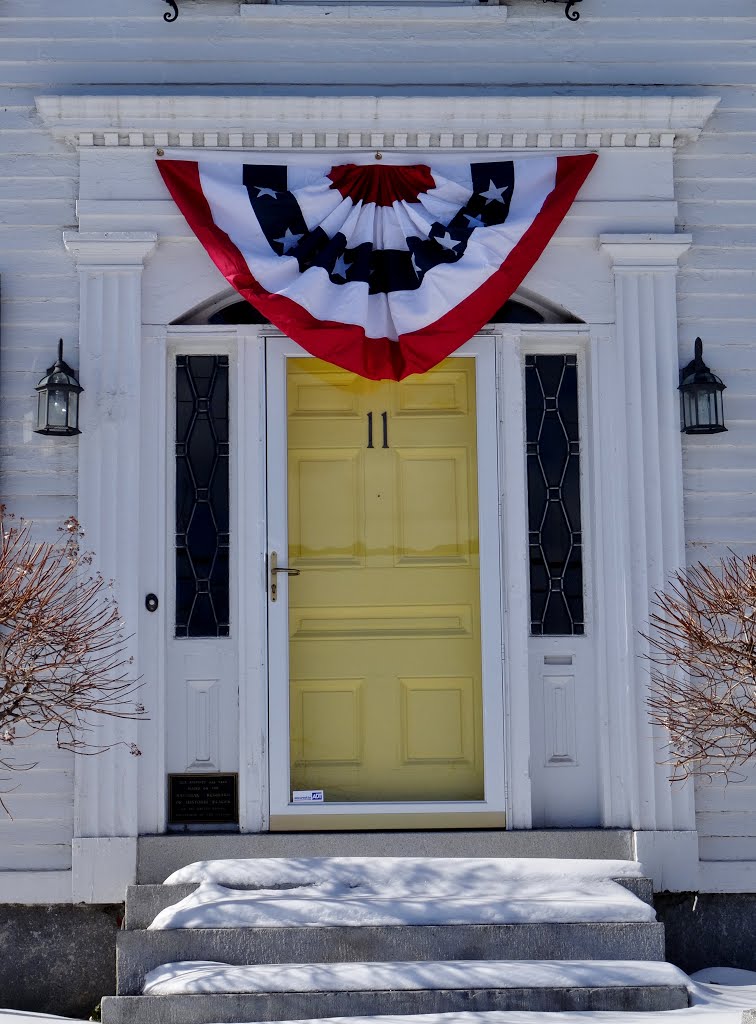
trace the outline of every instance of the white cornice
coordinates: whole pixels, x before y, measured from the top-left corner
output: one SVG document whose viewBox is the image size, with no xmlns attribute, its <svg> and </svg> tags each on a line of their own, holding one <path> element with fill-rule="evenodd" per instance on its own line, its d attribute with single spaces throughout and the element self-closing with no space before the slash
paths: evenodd
<svg viewBox="0 0 756 1024">
<path fill-rule="evenodd" d="M 37 110 L 54 136 L 81 146 L 179 146 L 183 148 L 382 149 L 576 148 L 673 146 L 696 138 L 719 102 L 718 96 L 636 94 L 534 95 L 435 95 L 429 96 L 319 95 L 286 95 L 72 94 L 36 97 Z"/>
<path fill-rule="evenodd" d="M 629 234 L 603 233 L 599 235 L 599 249 L 610 257 L 615 270 L 627 270 L 636 271 L 642 269 L 667 267 L 676 268 L 679 259 L 691 246 L 693 237 L 689 234 Z"/>
<path fill-rule="evenodd" d="M 153 232 L 136 232 L 116 231 L 94 232 L 63 231 L 63 239 L 65 247 L 75 258 L 79 267 L 92 266 L 141 266 L 157 242 L 157 235 Z"/>
</svg>

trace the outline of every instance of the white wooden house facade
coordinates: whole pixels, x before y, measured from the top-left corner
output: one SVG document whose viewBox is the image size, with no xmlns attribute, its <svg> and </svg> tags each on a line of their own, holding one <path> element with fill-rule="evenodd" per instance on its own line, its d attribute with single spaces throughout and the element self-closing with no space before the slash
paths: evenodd
<svg viewBox="0 0 756 1024">
<path fill-rule="evenodd" d="M 237 776 L 241 832 L 427 828 L 628 828 L 659 889 L 740 892 L 756 890 L 756 814 L 753 783 L 671 785 L 660 761 L 664 739 L 647 724 L 642 636 L 654 592 L 684 562 L 752 551 L 756 540 L 753 474 L 756 457 L 754 308 L 754 41 L 756 16 L 747 0 L 731 0 L 724 12 L 702 1 L 582 0 L 579 21 L 566 20 L 562 5 L 513 0 L 509 5 L 403 2 L 239 4 L 238 0 L 179 0 L 179 18 L 166 22 L 160 1 L 5 0 L 0 13 L 0 277 L 0 498 L 47 530 L 77 514 L 103 573 L 114 580 L 149 719 L 105 724 L 102 740 L 123 744 L 96 758 L 75 758 L 38 741 L 26 752 L 39 763 L 10 798 L 14 819 L 0 820 L 0 901 L 117 902 L 135 873 L 137 837 L 171 830 L 166 778 L 172 774 Z M 174 151 L 205 159 L 220 151 L 365 161 L 373 154 L 468 154 L 471 160 L 516 155 L 597 151 L 599 161 L 559 231 L 515 297 L 521 313 L 486 325 L 445 369 L 452 403 L 465 391 L 477 441 L 474 513 L 479 544 L 479 621 L 470 627 L 463 608 L 375 603 L 360 618 L 334 609 L 296 610 L 288 598 L 298 584 L 279 574 L 280 599 L 271 601 L 270 555 L 292 553 L 292 513 L 287 514 L 287 384 L 304 353 L 273 327 L 222 314 L 238 301 L 187 226 L 156 172 L 155 156 Z M 440 778 L 447 763 L 478 765 L 480 791 L 430 788 L 382 798 L 367 788 L 345 798 L 295 804 L 290 765 L 297 760 L 326 766 L 303 779 L 338 786 L 357 772 L 371 722 L 360 719 L 359 685 L 303 686 L 325 729 L 339 693 L 338 723 L 354 721 L 324 752 L 293 753 L 288 661 L 290 634 L 298 629 L 361 637 L 366 660 L 374 659 L 369 636 L 475 634 L 480 665 L 478 697 L 428 667 L 402 682 L 400 762 Z M 176 580 L 177 388 L 198 357 L 208 357 L 224 378 L 228 434 L 213 454 L 229 466 L 226 610 L 204 631 L 182 621 Z M 534 540 L 527 469 L 529 374 L 547 357 L 570 369 L 579 436 L 570 439 L 579 468 L 581 606 L 563 627 L 546 628 L 534 609 L 529 552 Z M 84 389 L 79 438 L 43 437 L 33 432 L 33 392 L 61 336 Z M 726 434 L 680 439 L 677 384 L 699 334 L 710 366 L 726 381 Z M 463 723 L 455 730 L 423 732 L 427 710 Z"/>
</svg>

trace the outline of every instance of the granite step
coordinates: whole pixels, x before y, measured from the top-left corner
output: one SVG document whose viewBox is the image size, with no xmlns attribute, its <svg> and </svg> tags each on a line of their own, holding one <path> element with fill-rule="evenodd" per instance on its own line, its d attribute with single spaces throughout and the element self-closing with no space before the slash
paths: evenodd
<svg viewBox="0 0 756 1024">
<path fill-rule="evenodd" d="M 292 964 L 231 968 L 221 964 L 169 963 L 152 973 L 143 995 L 106 997 L 102 1009 L 103 1024 L 200 1024 L 248 1021 L 273 1021 L 384 1014 L 404 1015 L 493 1011 L 633 1011 L 657 1012 L 688 1007 L 686 979 L 678 969 L 663 963 L 588 961 L 538 962 L 508 961 L 473 962 Z"/>
<path fill-rule="evenodd" d="M 235 965 L 385 961 L 498 960 L 664 960 L 664 925 L 652 921 L 620 922 L 456 925 L 331 927 L 194 928 L 161 931 L 123 930 L 117 937 L 117 994 L 135 996 L 141 995 L 146 976 L 153 969 L 169 962 L 205 960 Z"/>
<path fill-rule="evenodd" d="M 156 884 L 129 886 L 127 892 L 124 926 L 127 930 L 146 929 L 161 911 L 190 895 L 197 889 L 199 882 L 186 882 L 168 885 Z M 627 876 L 617 878 L 614 880 L 649 905 L 653 905 L 653 883 L 649 878 Z"/>
<path fill-rule="evenodd" d="M 226 858 L 315 857 L 385 857 L 418 856 L 431 858 L 444 857 L 562 858 L 633 860 L 633 832 L 621 829 L 540 829 L 512 831 L 495 829 L 467 831 L 327 832 L 139 836 L 137 848 L 137 882 L 141 884 L 160 884 L 175 870 L 193 862 Z"/>
</svg>

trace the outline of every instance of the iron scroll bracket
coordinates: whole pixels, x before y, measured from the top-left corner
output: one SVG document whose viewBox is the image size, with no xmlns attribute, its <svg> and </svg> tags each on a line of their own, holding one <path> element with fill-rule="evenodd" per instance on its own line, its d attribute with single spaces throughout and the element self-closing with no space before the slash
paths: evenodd
<svg viewBox="0 0 756 1024">
<path fill-rule="evenodd" d="M 580 15 L 579 11 L 573 9 L 576 3 L 582 2 L 582 0 L 543 0 L 543 2 L 562 3 L 565 5 L 565 16 L 571 21 L 576 21 L 580 19 Z"/>
<path fill-rule="evenodd" d="M 169 23 L 176 21 L 178 17 L 179 12 L 176 0 L 164 0 L 164 2 L 170 6 L 172 10 L 164 12 L 163 16 L 163 20 Z"/>
</svg>

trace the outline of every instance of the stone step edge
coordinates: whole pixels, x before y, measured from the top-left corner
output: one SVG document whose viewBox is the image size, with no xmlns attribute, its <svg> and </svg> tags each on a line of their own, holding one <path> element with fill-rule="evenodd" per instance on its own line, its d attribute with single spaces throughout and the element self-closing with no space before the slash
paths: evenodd
<svg viewBox="0 0 756 1024">
<path fill-rule="evenodd" d="M 664 927 L 658 922 L 605 924 L 517 924 L 513 925 L 345 927 L 311 928 L 190 929 L 165 931 L 119 931 L 116 942 L 118 992 L 125 995 L 141 993 L 145 976 L 154 968 L 167 962 L 200 958 L 225 963 L 301 963 L 386 960 L 429 961 L 462 959 L 591 959 L 664 961 Z"/>
<path fill-rule="evenodd" d="M 352 1017 L 355 1024 L 368 1024 L 373 1017 L 377 1023 L 399 1016 L 433 1015 L 438 1024 L 438 1014 L 480 1013 L 535 1010 L 542 1012 L 588 1011 L 663 1012 L 688 1008 L 688 990 L 683 986 L 627 987 L 614 988 L 490 989 L 393 991 L 324 993 L 263 993 L 163 996 L 105 996 L 102 1002 L 102 1024 L 206 1024 L 209 1020 L 219 1024 L 229 1024 L 280 1021 L 314 1024 L 344 1024 Z"/>
<path fill-rule="evenodd" d="M 135 930 L 146 929 L 159 912 L 179 902 L 197 890 L 199 882 L 151 885 L 134 885 L 127 888 L 124 926 L 125 930 Z M 649 905 L 653 906 L 653 885 L 650 879 L 638 876 L 627 876 L 612 879 Z"/>
<path fill-rule="evenodd" d="M 689 979 L 679 968 L 662 961 L 624 960 L 499 960 L 381 961 L 231 965 L 217 962 L 189 960 L 165 963 L 153 969 L 146 978 L 143 995 L 195 994 L 223 994 L 317 992 L 365 992 L 390 991 L 555 988 L 685 987 Z M 205 972 L 222 985 L 217 991 L 171 993 L 170 988 L 185 977 L 196 981 Z"/>
</svg>

